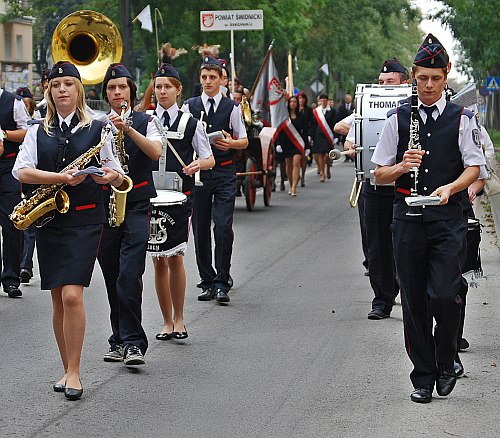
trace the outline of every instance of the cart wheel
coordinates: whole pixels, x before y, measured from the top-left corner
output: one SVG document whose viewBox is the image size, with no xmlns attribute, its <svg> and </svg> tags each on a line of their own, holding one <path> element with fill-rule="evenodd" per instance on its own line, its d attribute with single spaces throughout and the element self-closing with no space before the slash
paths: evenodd
<svg viewBox="0 0 500 438">
<path fill-rule="evenodd" d="M 244 191 L 247 209 L 248 211 L 252 211 L 255 205 L 256 193 L 256 175 L 250 175 L 245 177 L 244 186 Z M 256 166 L 254 162 L 251 158 L 248 158 L 246 164 L 246 172 L 256 172 Z"/>
<path fill-rule="evenodd" d="M 274 146 L 271 144 L 268 150 L 267 164 L 267 168 L 265 173 L 263 177 L 263 197 L 265 206 L 270 206 L 272 190 L 273 192 L 275 189 L 275 177 L 276 173 L 275 166 L 275 161 Z"/>
</svg>

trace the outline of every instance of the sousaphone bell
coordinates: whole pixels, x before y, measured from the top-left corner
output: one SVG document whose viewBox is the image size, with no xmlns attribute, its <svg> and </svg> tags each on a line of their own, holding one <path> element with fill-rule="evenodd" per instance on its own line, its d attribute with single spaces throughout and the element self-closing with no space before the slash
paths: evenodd
<svg viewBox="0 0 500 438">
<path fill-rule="evenodd" d="M 76 65 L 81 76 L 83 84 L 94 84 L 101 83 L 110 64 L 120 62 L 122 55 L 123 48 L 121 36 L 116 26 L 109 18 L 102 14 L 91 10 L 83 10 L 72 13 L 59 22 L 54 32 L 52 40 L 52 55 L 55 62 L 67 60 Z"/>
</svg>

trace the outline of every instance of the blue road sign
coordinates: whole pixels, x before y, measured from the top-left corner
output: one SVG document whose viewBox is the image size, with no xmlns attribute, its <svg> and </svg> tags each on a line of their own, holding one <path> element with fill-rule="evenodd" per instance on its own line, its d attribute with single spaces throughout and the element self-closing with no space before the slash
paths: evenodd
<svg viewBox="0 0 500 438">
<path fill-rule="evenodd" d="M 500 89 L 500 77 L 487 77 L 486 80 L 486 88 L 487 88 L 493 91 Z"/>
</svg>

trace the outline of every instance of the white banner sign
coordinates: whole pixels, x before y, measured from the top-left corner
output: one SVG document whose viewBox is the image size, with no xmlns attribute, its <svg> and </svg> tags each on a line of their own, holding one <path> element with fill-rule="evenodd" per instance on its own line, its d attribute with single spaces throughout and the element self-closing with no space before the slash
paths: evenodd
<svg viewBox="0 0 500 438">
<path fill-rule="evenodd" d="M 220 11 L 200 11 L 200 19 L 201 31 L 217 31 L 240 30 L 263 30 L 263 10 L 222 10 Z"/>
</svg>

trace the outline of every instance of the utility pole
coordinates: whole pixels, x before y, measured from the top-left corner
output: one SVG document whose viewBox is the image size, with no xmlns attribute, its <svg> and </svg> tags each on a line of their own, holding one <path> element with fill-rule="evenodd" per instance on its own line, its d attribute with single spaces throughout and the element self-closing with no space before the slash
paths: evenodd
<svg viewBox="0 0 500 438">
<path fill-rule="evenodd" d="M 132 57 L 133 49 L 132 29 L 131 16 L 131 0 L 120 0 L 120 19 L 121 35 L 123 43 L 123 52 L 122 61 L 125 66 L 132 72 L 134 67 L 133 62 L 133 55 Z"/>
</svg>

